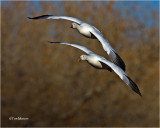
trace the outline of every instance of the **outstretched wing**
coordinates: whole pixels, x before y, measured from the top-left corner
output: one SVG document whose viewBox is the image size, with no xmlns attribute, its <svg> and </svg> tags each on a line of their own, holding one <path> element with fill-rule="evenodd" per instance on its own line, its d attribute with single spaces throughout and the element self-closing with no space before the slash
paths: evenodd
<svg viewBox="0 0 160 128">
<path fill-rule="evenodd" d="M 123 69 L 125 72 L 125 64 L 123 60 L 121 58 L 111 46 L 107 40 L 105 39 L 104 39 L 103 35 L 99 33 L 100 32 L 94 29 L 94 30 L 90 32 L 101 42 L 99 43 L 101 43 L 103 48 L 107 53 L 111 59 L 113 63 L 117 65 Z"/>
<path fill-rule="evenodd" d="M 103 58 L 100 58 L 99 62 L 100 61 L 104 63 L 110 67 L 124 82 L 131 88 L 132 88 L 133 92 L 134 91 L 141 96 L 142 96 L 137 85 L 132 81 L 122 69 L 113 63 Z"/>
<path fill-rule="evenodd" d="M 30 18 L 32 17 L 27 17 L 30 19 L 63 19 L 71 21 L 76 23 L 79 24 L 83 23 L 84 22 L 78 19 L 73 17 L 63 16 L 47 15 L 42 15 L 40 16 Z"/>
<path fill-rule="evenodd" d="M 75 44 L 72 44 L 64 42 L 52 42 L 48 41 L 51 43 L 55 43 L 68 45 L 74 47 L 83 51 L 88 54 L 95 54 L 95 53 L 83 46 Z"/>
</svg>

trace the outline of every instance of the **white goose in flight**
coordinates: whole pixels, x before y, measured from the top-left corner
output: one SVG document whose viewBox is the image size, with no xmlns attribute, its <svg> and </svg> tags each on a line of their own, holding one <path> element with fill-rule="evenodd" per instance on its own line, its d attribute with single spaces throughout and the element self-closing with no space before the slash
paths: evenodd
<svg viewBox="0 0 160 128">
<path fill-rule="evenodd" d="M 43 16 L 32 17 L 34 18 L 28 17 L 30 19 L 63 19 L 68 20 L 73 22 L 71 26 L 71 28 L 77 29 L 79 32 L 80 33 L 86 37 L 91 38 L 95 38 L 93 39 L 97 38 L 102 45 L 103 48 L 107 53 L 111 59 L 113 63 L 117 65 L 123 69 L 125 72 L 125 64 L 121 58 L 111 46 L 107 40 L 106 40 L 98 29 L 93 26 L 82 21 L 76 18 L 66 16 L 62 16 L 46 15 L 41 15 Z"/>
<path fill-rule="evenodd" d="M 83 51 L 89 55 L 81 55 L 79 59 L 79 61 L 86 61 L 92 66 L 98 69 L 105 69 L 111 71 L 109 72 L 114 71 L 129 87 L 134 91 L 141 96 L 142 96 L 138 88 L 138 87 L 128 76 L 120 67 L 111 62 L 107 60 L 103 57 L 98 55 L 86 48 L 86 47 L 75 44 L 72 44 L 64 42 L 49 42 L 51 43 L 55 43 L 68 45 L 79 49 Z"/>
</svg>

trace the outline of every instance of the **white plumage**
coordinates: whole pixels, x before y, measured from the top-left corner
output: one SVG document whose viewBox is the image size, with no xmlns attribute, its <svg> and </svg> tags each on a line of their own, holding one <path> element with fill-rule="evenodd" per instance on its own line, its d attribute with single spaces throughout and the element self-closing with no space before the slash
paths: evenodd
<svg viewBox="0 0 160 128">
<path fill-rule="evenodd" d="M 128 76 L 120 67 L 111 62 L 107 60 L 103 57 L 98 55 L 86 48 L 86 47 L 75 44 L 72 44 L 64 42 L 49 42 L 51 43 L 55 43 L 68 45 L 79 49 L 83 51 L 89 55 L 81 55 L 79 60 L 84 60 L 86 61 L 91 65 L 96 68 L 101 69 L 105 69 L 110 71 L 114 71 L 131 89 L 132 87 L 133 92 L 134 91 L 141 96 L 141 94 L 138 88 L 138 87 Z"/>
<path fill-rule="evenodd" d="M 43 16 L 32 17 L 34 18 L 27 17 L 30 19 L 63 19 L 68 20 L 74 22 L 73 24 L 72 22 L 71 28 L 77 29 L 79 32 L 80 33 L 86 37 L 90 38 L 94 38 L 98 39 L 100 43 L 101 43 L 103 48 L 107 53 L 111 59 L 113 63 L 117 65 L 123 69 L 125 72 L 125 64 L 123 60 L 121 58 L 111 46 L 107 40 L 106 40 L 98 29 L 93 26 L 82 21 L 76 18 L 66 16 L 62 16 L 46 15 L 41 15 Z"/>
</svg>

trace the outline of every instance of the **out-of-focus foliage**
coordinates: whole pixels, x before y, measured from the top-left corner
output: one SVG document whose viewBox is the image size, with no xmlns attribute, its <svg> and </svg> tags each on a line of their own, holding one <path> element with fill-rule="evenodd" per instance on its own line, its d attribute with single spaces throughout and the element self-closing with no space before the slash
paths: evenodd
<svg viewBox="0 0 160 128">
<path fill-rule="evenodd" d="M 135 5 L 131 8 L 124 10 L 121 8 L 115 8 L 116 2 L 102 2 L 36 2 L 2 2 L 1 19 L 1 51 L 2 57 L 1 62 L 2 66 L 1 71 L 2 88 L 1 92 L 2 114 L 2 126 L 91 126 L 130 126 L 135 127 L 150 126 L 158 126 L 159 118 L 159 92 L 158 83 L 159 61 L 158 50 L 159 46 L 158 39 L 158 25 L 152 25 L 157 23 L 158 19 L 158 11 L 154 11 L 150 15 L 151 24 L 150 27 L 146 26 L 149 21 L 143 14 L 140 21 L 138 16 L 132 16 L 133 11 L 137 9 L 141 13 L 141 8 Z M 97 40 L 85 38 L 75 30 L 69 28 L 72 22 L 61 20 L 29 20 L 26 16 L 37 16 L 44 14 L 65 15 L 78 18 L 91 24 L 98 28 L 108 40 L 112 46 L 124 60 L 126 64 L 126 73 L 135 81 L 144 97 L 140 97 L 124 84 L 117 75 L 104 70 L 96 70 L 85 62 L 78 63 L 77 59 L 83 52 L 74 48 L 63 45 L 48 44 L 47 40 L 52 41 L 63 41 L 83 45 L 96 53 L 109 59 L 102 47 Z M 22 121 L 11 121 L 8 117 L 26 117 L 30 120 Z"/>
</svg>

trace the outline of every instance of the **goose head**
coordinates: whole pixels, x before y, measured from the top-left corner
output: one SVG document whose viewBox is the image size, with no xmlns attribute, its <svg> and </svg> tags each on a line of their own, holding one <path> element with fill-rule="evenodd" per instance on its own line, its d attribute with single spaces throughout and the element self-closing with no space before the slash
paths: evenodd
<svg viewBox="0 0 160 128">
<path fill-rule="evenodd" d="M 87 57 L 89 56 L 85 55 L 81 55 L 78 60 L 78 62 L 82 61 L 87 60 Z"/>
<path fill-rule="evenodd" d="M 72 23 L 71 26 L 71 28 L 76 29 L 78 25 L 77 23 Z"/>
</svg>

